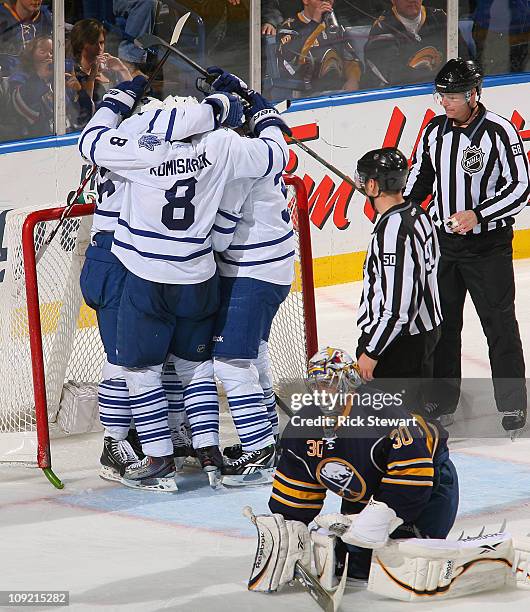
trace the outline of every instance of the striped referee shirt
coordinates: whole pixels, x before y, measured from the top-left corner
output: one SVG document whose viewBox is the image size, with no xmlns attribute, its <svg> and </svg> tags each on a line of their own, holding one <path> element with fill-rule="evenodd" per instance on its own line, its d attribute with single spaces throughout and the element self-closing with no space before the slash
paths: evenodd
<svg viewBox="0 0 530 612">
<path fill-rule="evenodd" d="M 399 334 L 413 335 L 429 331 L 438 326 L 442 321 L 437 280 L 437 270 L 440 253 L 436 231 L 429 215 L 419 206 L 408 202 L 390 208 L 382 215 L 375 226 L 364 264 L 363 289 L 357 323 L 362 332 L 370 337 L 364 352 L 376 360 Z"/>
<path fill-rule="evenodd" d="M 465 128 L 454 126 L 452 120 L 443 115 L 434 117 L 426 126 L 417 149 L 404 193 L 411 201 L 422 202 L 432 193 L 433 199 L 429 211 L 436 225 L 445 232 L 452 233 L 443 222 L 456 212 L 473 209 L 479 222 L 473 229 L 474 235 L 514 224 L 513 216 L 522 210 L 526 204 L 530 190 L 529 186 L 528 163 L 519 134 L 510 121 L 488 110 L 480 102 L 478 116 Z"/>
</svg>

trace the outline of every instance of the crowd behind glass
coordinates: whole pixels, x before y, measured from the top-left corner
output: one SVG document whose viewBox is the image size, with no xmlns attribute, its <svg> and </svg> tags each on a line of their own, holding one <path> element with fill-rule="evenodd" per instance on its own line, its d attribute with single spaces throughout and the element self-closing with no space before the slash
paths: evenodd
<svg viewBox="0 0 530 612">
<path fill-rule="evenodd" d="M 65 60 L 64 65 L 66 132 L 77 132 L 85 125 L 108 88 L 140 73 L 148 75 L 158 61 L 156 50 L 145 52 L 134 44 L 135 38 L 150 31 L 169 41 L 175 23 L 182 14 L 192 11 L 179 42 L 179 48 L 203 66 L 218 65 L 249 79 L 251 0 L 77 0 L 11 0 L 0 4 L 0 141 L 5 142 L 54 134 L 53 49 L 53 14 L 58 2 L 64 2 L 65 32 Z M 271 99 L 304 98 L 350 91 L 375 89 L 430 82 L 446 59 L 446 1 L 436 0 L 261 0 L 261 91 Z M 458 55 L 478 59 L 487 75 L 529 71 L 528 52 L 530 25 L 530 3 L 526 0 L 460 0 Z M 173 57 L 153 84 L 154 95 L 198 95 L 195 88 L 196 72 Z"/>
</svg>

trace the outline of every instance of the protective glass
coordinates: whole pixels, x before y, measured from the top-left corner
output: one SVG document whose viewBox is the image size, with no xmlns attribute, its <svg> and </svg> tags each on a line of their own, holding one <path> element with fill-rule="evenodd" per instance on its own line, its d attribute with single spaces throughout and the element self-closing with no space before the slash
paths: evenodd
<svg viewBox="0 0 530 612">
<path fill-rule="evenodd" d="M 357 169 L 356 169 L 354 173 L 354 182 L 356 189 L 365 195 L 366 195 L 364 190 L 367 178 L 365 175 L 359 173 Z"/>
<path fill-rule="evenodd" d="M 469 101 L 471 96 L 471 92 L 450 93 L 434 92 L 434 99 L 437 104 L 442 105 L 444 100 L 449 103 L 455 106 L 466 105 Z"/>
</svg>

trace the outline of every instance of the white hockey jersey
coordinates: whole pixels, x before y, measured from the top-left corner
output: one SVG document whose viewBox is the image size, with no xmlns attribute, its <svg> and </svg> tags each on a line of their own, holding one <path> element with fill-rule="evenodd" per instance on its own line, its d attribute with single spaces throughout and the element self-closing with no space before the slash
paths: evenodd
<svg viewBox="0 0 530 612">
<path fill-rule="evenodd" d="M 277 176 L 257 179 L 242 179 L 230 182 L 226 189 L 213 227 L 212 236 L 214 250 L 219 251 L 216 258 L 220 275 L 232 277 L 248 277 L 280 285 L 291 285 L 294 275 L 295 244 L 292 225 L 285 195 L 286 191 L 281 174 Z"/>
<path fill-rule="evenodd" d="M 283 171 L 288 155 L 286 143 L 280 130 L 275 127 L 266 128 L 258 139 L 244 138 L 229 130 L 221 129 L 194 137 L 188 142 L 169 142 L 149 133 L 131 137 L 117 126 L 116 115 L 104 107 L 96 113 L 81 135 L 80 150 L 85 157 L 126 179 L 124 196 L 112 251 L 128 269 L 138 276 L 155 282 L 179 284 L 204 282 L 216 272 L 211 241 L 211 230 L 227 183 L 236 178 L 277 176 Z"/>
<path fill-rule="evenodd" d="M 160 138 L 165 138 L 169 129 L 171 131 L 169 136 L 171 140 L 181 140 L 190 136 L 213 129 L 214 125 L 213 109 L 206 105 L 190 104 L 179 108 L 179 114 L 175 108 L 173 113 L 162 113 L 159 109 L 136 114 L 120 123 L 120 131 L 125 131 L 131 136 L 139 136 L 146 133 L 155 135 Z M 114 232 L 117 225 L 125 188 L 125 179 L 117 174 L 101 167 L 96 175 L 97 201 L 91 233 L 93 235 L 101 231 Z"/>
</svg>

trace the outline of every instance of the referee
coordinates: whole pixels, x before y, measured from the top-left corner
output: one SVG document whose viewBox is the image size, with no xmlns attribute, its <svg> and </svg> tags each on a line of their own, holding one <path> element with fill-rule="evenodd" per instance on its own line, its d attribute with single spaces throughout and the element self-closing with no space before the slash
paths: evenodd
<svg viewBox="0 0 530 612">
<path fill-rule="evenodd" d="M 422 398 L 417 379 L 432 378 L 434 350 L 439 337 L 441 314 L 437 282 L 437 270 L 439 255 L 438 241 L 432 220 L 422 208 L 404 199 L 402 192 L 407 180 L 408 164 L 403 154 L 395 148 L 384 148 L 368 152 L 358 161 L 355 177 L 356 187 L 370 199 L 379 216 L 368 250 L 364 266 L 363 291 L 358 318 L 358 326 L 362 332 L 357 349 L 357 359 L 361 374 L 366 381 L 375 378 L 399 378 L 416 402 L 421 402 Z"/>
<path fill-rule="evenodd" d="M 479 101 L 483 75 L 476 62 L 457 58 L 447 62 L 435 78 L 436 95 L 446 114 L 434 117 L 426 126 L 419 142 L 404 194 L 412 201 L 421 202 L 432 193 L 432 204 L 429 210 L 438 230 L 441 253 L 438 277 L 443 319 L 441 338 L 436 350 L 434 372 L 436 378 L 452 379 L 444 388 L 432 416 L 455 413 L 460 395 L 461 375 L 461 334 L 466 293 L 470 293 L 487 339 L 497 409 L 503 414 L 502 423 L 505 430 L 513 432 L 525 425 L 527 404 L 524 359 L 515 310 L 515 287 L 512 257 L 512 245 L 514 216 L 524 208 L 529 194 L 528 162 L 519 135 L 510 121 L 490 111 Z"/>
</svg>

